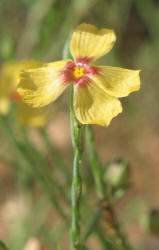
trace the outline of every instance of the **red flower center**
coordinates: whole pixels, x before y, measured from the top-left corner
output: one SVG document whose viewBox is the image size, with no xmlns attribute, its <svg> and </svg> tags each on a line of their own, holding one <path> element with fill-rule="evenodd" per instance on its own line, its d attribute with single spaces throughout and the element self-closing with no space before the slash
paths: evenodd
<svg viewBox="0 0 159 250">
<path fill-rule="evenodd" d="M 69 61 L 64 68 L 60 74 L 63 82 L 66 83 L 74 82 L 75 84 L 79 85 L 83 85 L 90 82 L 90 76 L 93 75 L 98 74 L 99 72 L 99 68 L 94 66 L 90 66 L 89 64 L 91 61 L 91 59 L 85 58 L 78 58 L 76 61 L 76 62 Z"/>
</svg>

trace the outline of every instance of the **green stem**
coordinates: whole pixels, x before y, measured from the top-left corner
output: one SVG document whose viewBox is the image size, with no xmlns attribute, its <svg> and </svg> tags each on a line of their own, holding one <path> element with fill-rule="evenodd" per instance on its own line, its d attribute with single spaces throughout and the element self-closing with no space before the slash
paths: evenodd
<svg viewBox="0 0 159 250">
<path fill-rule="evenodd" d="M 125 249 L 132 249 L 126 241 L 125 237 L 121 232 L 120 230 L 118 221 L 113 207 L 111 203 L 107 192 L 107 188 L 105 182 L 104 184 L 102 169 L 97 152 L 95 148 L 95 144 L 93 131 L 91 125 L 87 125 L 88 146 L 89 151 L 90 163 L 92 171 L 94 177 L 97 190 L 97 194 L 100 200 L 102 201 L 101 204 L 103 208 L 104 209 L 105 209 L 109 216 L 108 220 L 111 216 L 111 220 L 106 222 L 110 228 L 112 228 L 114 232 L 114 237 L 116 238 L 116 242 Z"/>
<path fill-rule="evenodd" d="M 72 143 L 74 152 L 73 171 L 72 189 L 71 194 L 72 217 L 71 240 L 71 250 L 77 250 L 81 249 L 80 236 L 80 208 L 81 192 L 82 186 L 80 174 L 80 168 L 82 156 L 83 146 L 83 131 L 84 127 L 76 118 L 74 113 L 73 102 L 73 85 L 72 87 L 71 94 L 70 107 L 70 111 L 71 129 Z"/>
</svg>

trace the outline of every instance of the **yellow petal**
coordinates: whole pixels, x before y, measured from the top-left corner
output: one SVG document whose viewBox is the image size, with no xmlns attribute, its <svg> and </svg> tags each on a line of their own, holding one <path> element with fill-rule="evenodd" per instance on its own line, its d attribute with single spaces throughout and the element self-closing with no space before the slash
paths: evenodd
<svg viewBox="0 0 159 250">
<path fill-rule="evenodd" d="M 78 26 L 77 27 L 73 33 L 71 42 L 70 47 L 70 48 L 72 55 L 75 59 L 83 57 L 91 58 L 93 61 L 109 52 L 112 48 L 116 38 L 114 31 L 110 29 L 103 29 L 99 30 L 96 26 L 89 24 L 83 23 Z"/>
<path fill-rule="evenodd" d="M 21 77 L 20 82 L 17 89 L 22 98 L 25 103 L 32 106 L 33 107 L 41 107 L 47 105 L 51 102 L 58 98 L 62 93 L 68 86 L 68 84 L 62 82 L 62 80 L 59 75 L 61 70 L 63 70 L 64 66 L 66 65 L 67 61 L 60 61 L 55 63 L 45 64 L 43 67 L 35 69 L 23 71 L 21 74 L 20 79 Z"/>
<path fill-rule="evenodd" d="M 20 123 L 25 126 L 38 127 L 43 127 L 46 123 L 48 120 L 48 110 L 45 108 L 33 108 L 21 102 L 18 105 L 18 118 Z"/>
<path fill-rule="evenodd" d="M 74 107 L 76 116 L 79 121 L 83 124 L 97 124 L 103 126 L 108 126 L 113 117 L 117 116 L 118 114 L 122 112 L 122 107 L 120 101 L 116 98 L 109 95 L 105 93 L 105 91 L 99 87 L 96 83 L 96 82 L 91 81 L 91 82 L 85 85 L 77 86 L 75 86 L 74 99 Z"/>
<path fill-rule="evenodd" d="M 41 67 L 42 67 L 43 63 L 41 62 L 36 61 L 32 60 L 23 60 L 25 61 L 18 62 L 14 64 L 16 77 L 17 77 L 16 82 L 16 87 L 17 85 L 19 80 L 20 74 L 21 71 L 29 69 L 35 69 Z"/>
<path fill-rule="evenodd" d="M 139 90 L 140 86 L 140 78 L 139 74 L 140 70 L 133 70 L 125 69 L 117 67 L 105 66 L 100 66 L 100 75 L 96 76 L 95 75 L 96 80 L 100 86 L 101 87 L 110 95 L 116 97 L 123 97 L 129 95 L 131 92 Z"/>
<path fill-rule="evenodd" d="M 7 63 L 3 64 L 1 69 L 0 72 L 0 96 L 3 97 L 7 97 L 9 98 L 15 90 L 18 82 L 19 75 L 21 70 L 25 70 L 26 69 L 39 67 L 43 64 L 42 63 L 29 60 L 27 61 L 17 62 Z"/>
<path fill-rule="evenodd" d="M 4 115 L 5 115 L 9 112 L 10 106 L 10 102 L 9 98 L 5 97 L 1 97 L 0 100 L 0 113 Z"/>
</svg>

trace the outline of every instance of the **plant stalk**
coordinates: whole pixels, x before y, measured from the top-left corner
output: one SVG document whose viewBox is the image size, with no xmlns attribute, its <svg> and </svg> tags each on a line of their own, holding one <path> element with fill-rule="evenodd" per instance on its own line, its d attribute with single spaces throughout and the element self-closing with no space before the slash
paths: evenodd
<svg viewBox="0 0 159 250">
<path fill-rule="evenodd" d="M 74 152 L 73 171 L 73 177 L 72 184 L 71 197 L 72 217 L 71 238 L 71 250 L 79 250 L 81 249 L 80 236 L 80 205 L 82 186 L 80 172 L 80 168 L 81 164 L 83 149 L 83 131 L 84 127 L 76 118 L 74 113 L 73 102 L 73 85 L 71 91 L 70 107 L 70 111 L 71 129 L 72 143 Z"/>
</svg>

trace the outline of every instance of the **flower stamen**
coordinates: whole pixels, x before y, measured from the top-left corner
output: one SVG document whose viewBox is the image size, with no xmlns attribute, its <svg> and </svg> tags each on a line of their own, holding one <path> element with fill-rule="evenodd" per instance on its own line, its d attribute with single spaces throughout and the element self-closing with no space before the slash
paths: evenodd
<svg viewBox="0 0 159 250">
<path fill-rule="evenodd" d="M 85 68 L 84 67 L 80 67 L 76 66 L 74 69 L 74 72 L 73 73 L 74 77 L 78 79 L 79 78 L 85 75 Z"/>
</svg>

